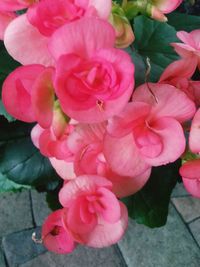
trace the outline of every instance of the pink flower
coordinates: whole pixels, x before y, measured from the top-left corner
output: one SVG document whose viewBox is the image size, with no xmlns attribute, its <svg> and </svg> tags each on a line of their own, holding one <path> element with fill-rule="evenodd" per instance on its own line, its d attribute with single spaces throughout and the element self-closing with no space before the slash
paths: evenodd
<svg viewBox="0 0 200 267">
<path fill-rule="evenodd" d="M 128 223 L 128 214 L 125 206 L 117 200 L 116 196 L 111 192 L 112 183 L 103 177 L 91 175 L 78 177 L 74 180 L 72 180 L 64 185 L 59 194 L 59 199 L 61 203 L 66 209 L 64 221 L 67 228 L 71 231 L 78 242 L 93 247 L 102 247 L 109 246 L 119 241 L 123 235 Z"/>
<path fill-rule="evenodd" d="M 78 124 L 74 129 L 69 136 L 67 140 L 68 148 L 74 155 L 73 164 L 74 162 L 74 170 L 77 176 L 86 174 L 91 175 L 89 174 L 97 175 L 105 177 L 113 183 L 113 191 L 117 197 L 124 197 L 133 194 L 142 188 L 150 176 L 151 168 L 147 169 L 146 171 L 135 177 L 130 177 L 118 174 L 111 169 L 106 160 L 103 152 L 104 142 L 104 138 L 106 131 L 106 122 L 101 124 Z"/>
<path fill-rule="evenodd" d="M 105 137 L 104 149 L 105 157 L 112 169 L 120 174 L 131 176 L 132 175 L 137 175 L 145 171 L 151 166 L 158 166 L 173 162 L 184 152 L 185 146 L 185 137 L 180 122 L 183 122 L 191 118 L 195 112 L 195 104 L 183 93 L 172 86 L 159 84 L 149 84 L 148 86 L 145 84 L 136 89 L 133 95 L 132 102 L 128 104 L 122 113 L 109 121 L 108 128 L 109 135 Z M 148 87 L 152 89 L 152 94 L 149 90 Z"/>
<path fill-rule="evenodd" d="M 75 246 L 74 238 L 66 226 L 63 221 L 63 217 L 64 209 L 60 209 L 50 214 L 45 221 L 42 227 L 42 240 L 45 247 L 50 251 L 60 254 L 64 254 L 72 252 L 74 250 Z"/>
<path fill-rule="evenodd" d="M 180 169 L 180 174 L 182 177 L 184 185 L 186 189 L 191 195 L 195 197 L 200 198 L 200 159 L 195 159 L 197 160 L 193 160 L 189 161 L 182 165 L 182 166 Z"/>
<path fill-rule="evenodd" d="M 61 26 L 72 21 L 77 20 L 84 16 L 98 16 L 103 19 L 107 19 L 111 10 L 112 0 L 81 0 L 77 1 L 71 0 L 44 0 L 38 2 L 30 8 L 26 14 L 20 16 L 10 24 L 5 33 L 5 46 L 12 57 L 24 65 L 33 64 L 42 64 L 46 66 L 52 66 L 54 62 L 48 50 L 48 44 L 49 38 L 54 31 Z"/>
<path fill-rule="evenodd" d="M 154 2 L 153 0 L 154 6 L 156 6 L 162 13 L 167 14 L 171 12 L 177 8 L 183 1 L 181 0 L 155 0 Z"/>
<path fill-rule="evenodd" d="M 169 84 L 172 85 L 186 93 L 188 97 L 192 100 L 198 105 L 200 104 L 200 81 L 194 81 L 190 80 L 196 69 L 197 62 L 197 58 L 193 56 L 187 59 L 182 59 L 175 61 L 169 65 L 168 66 L 162 74 L 160 78 L 159 83 Z"/>
<path fill-rule="evenodd" d="M 16 18 L 16 14 L 14 12 L 10 12 L 0 11 L 0 40 L 3 40 L 4 38 L 4 33 L 6 28 L 11 21 L 15 18 Z"/>
<path fill-rule="evenodd" d="M 44 128 L 48 128 L 51 124 L 53 117 L 54 93 L 52 82 L 52 77 L 54 70 L 53 68 L 46 68 L 41 65 L 31 65 L 27 66 L 21 66 L 16 69 L 8 76 L 4 82 L 2 92 L 2 100 L 5 107 L 8 112 L 14 117 L 20 120 L 27 122 L 31 122 L 38 121 L 40 125 Z"/>
<path fill-rule="evenodd" d="M 61 104 L 63 111 L 69 116 L 76 120 L 83 122 L 100 122 L 120 112 L 124 107 L 130 98 L 134 85 L 134 67 L 128 54 L 118 49 L 113 48 L 115 41 L 115 36 L 114 29 L 105 21 L 94 18 L 86 18 L 64 26 L 57 30 L 52 36 L 49 47 L 52 54 L 57 62 L 56 67 L 55 83 L 56 93 Z"/>
<path fill-rule="evenodd" d="M 184 31 L 180 31 L 177 33 L 177 37 L 184 43 L 173 43 L 171 44 L 174 48 L 177 53 L 183 58 L 185 58 L 187 59 L 195 56 L 197 61 L 198 68 L 200 69 L 200 30 L 193 30 L 192 32 L 188 33 Z"/>
</svg>

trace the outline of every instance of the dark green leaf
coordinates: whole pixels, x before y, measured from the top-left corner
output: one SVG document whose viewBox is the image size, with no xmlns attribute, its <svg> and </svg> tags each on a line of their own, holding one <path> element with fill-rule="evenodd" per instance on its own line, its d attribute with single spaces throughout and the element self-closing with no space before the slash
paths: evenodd
<svg viewBox="0 0 200 267">
<path fill-rule="evenodd" d="M 18 184 L 27 185 L 33 185 L 45 189 L 49 183 L 57 182 L 58 178 L 50 164 L 48 159 L 42 156 L 37 148 L 34 147 L 30 138 L 30 132 L 33 126 L 25 123 L 15 122 L 9 123 L 4 119 L 0 118 L 0 125 L 1 129 L 0 134 L 0 172 L 8 179 L 13 181 Z"/>
<path fill-rule="evenodd" d="M 185 14 L 176 13 L 172 13 L 168 15 L 168 24 L 172 25 L 177 31 L 187 31 L 189 32 L 193 30 L 198 29 L 200 28 L 200 16 L 197 16 Z"/>
<path fill-rule="evenodd" d="M 124 203 L 127 205 L 129 212 L 129 216 L 136 220 L 139 224 L 143 224 L 152 228 L 156 227 L 160 227 L 164 225 L 167 221 L 168 209 L 170 198 L 171 193 L 177 182 L 180 178 L 179 171 L 181 164 L 181 160 L 177 160 L 176 162 L 163 166 L 153 168 L 152 173 L 150 178 L 144 187 L 137 193 L 130 197 L 123 199 Z"/>
<path fill-rule="evenodd" d="M 177 41 L 176 33 L 175 29 L 171 26 L 167 24 L 152 20 L 144 16 L 137 16 L 134 21 L 134 31 L 136 39 L 135 38 L 134 47 L 137 53 L 142 56 L 144 62 L 146 62 L 147 56 L 150 60 L 152 69 L 151 70 L 150 81 L 154 82 L 158 81 L 159 78 L 164 69 L 172 62 L 178 58 L 178 56 L 170 45 L 170 43 Z M 137 64 L 137 61 L 134 63 Z"/>
<path fill-rule="evenodd" d="M 30 188 L 29 186 L 21 185 L 14 182 L 8 179 L 7 177 L 0 173 L 0 193 L 7 192 L 13 191 L 11 192 L 21 191 L 22 189 L 26 189 Z"/>
</svg>

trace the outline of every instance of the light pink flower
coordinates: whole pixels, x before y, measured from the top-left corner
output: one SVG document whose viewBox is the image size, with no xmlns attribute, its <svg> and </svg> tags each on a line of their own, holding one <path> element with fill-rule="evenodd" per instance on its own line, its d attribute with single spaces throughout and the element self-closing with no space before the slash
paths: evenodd
<svg viewBox="0 0 200 267">
<path fill-rule="evenodd" d="M 115 41 L 115 35 L 114 30 L 110 24 L 105 21 L 95 18 L 86 18 L 64 26 L 57 30 L 52 36 L 49 47 L 52 54 L 57 62 L 56 67 L 55 83 L 56 93 L 61 104 L 63 111 L 69 116 L 76 120 L 83 122 L 100 122 L 120 112 L 124 107 L 130 98 L 134 85 L 134 66 L 129 55 L 123 51 L 113 48 Z"/>
<path fill-rule="evenodd" d="M 155 0 L 154 2 L 153 0 L 154 6 L 156 6 L 162 13 L 167 14 L 171 12 L 177 8 L 183 1 L 184 0 Z"/>
<path fill-rule="evenodd" d="M 43 128 L 47 128 L 51 125 L 53 117 L 54 94 L 54 90 L 52 84 L 52 77 L 54 72 L 54 68 L 46 68 L 41 65 L 30 65 L 28 66 L 21 66 L 16 69 L 8 76 L 4 82 L 2 92 L 2 100 L 7 111 L 14 117 L 20 120 L 27 122 L 32 122 L 37 121 Z"/>
<path fill-rule="evenodd" d="M 128 220 L 128 216 L 126 208 L 122 203 L 118 201 L 116 197 L 111 190 L 113 184 L 103 177 L 91 175 L 84 175 L 70 181 L 64 185 L 59 194 L 59 199 L 61 203 L 67 210 L 64 221 L 68 228 L 73 234 L 74 237 L 76 237 L 78 242 L 93 247 L 102 247 L 109 246 L 119 241 L 123 235 L 127 227 Z"/>
<path fill-rule="evenodd" d="M 42 240 L 45 247 L 50 251 L 60 254 L 66 254 L 71 252 L 74 250 L 75 246 L 74 238 L 66 226 L 63 221 L 63 215 L 64 209 L 60 209 L 50 214 L 46 219 L 42 227 Z"/>
<path fill-rule="evenodd" d="M 11 21 L 15 18 L 16 18 L 16 14 L 14 12 L 10 12 L 0 11 L 0 40 L 3 40 L 4 38 L 4 33 L 6 28 Z"/>
<path fill-rule="evenodd" d="M 160 78 L 159 83 L 169 84 L 172 85 L 186 93 L 188 97 L 192 100 L 198 105 L 200 104 L 200 81 L 192 81 L 191 78 L 194 73 L 196 69 L 197 61 L 197 59 L 194 55 L 193 57 L 181 59 L 173 62 L 169 65 L 167 67 L 162 74 Z"/>
<path fill-rule="evenodd" d="M 173 43 L 171 44 L 174 48 L 177 53 L 183 58 L 185 58 L 187 59 L 195 56 L 197 60 L 197 64 L 199 69 L 200 69 L 200 30 L 194 30 L 189 33 L 184 31 L 180 31 L 177 33 L 177 37 L 184 43 Z"/>
<path fill-rule="evenodd" d="M 186 189 L 191 195 L 195 197 L 200 198 L 200 159 L 195 159 L 197 160 L 193 160 L 189 161 L 182 165 L 182 166 L 180 169 L 180 174 L 182 177 L 184 185 Z"/>
<path fill-rule="evenodd" d="M 97 175 L 105 177 L 113 183 L 113 191 L 117 197 L 124 197 L 135 193 L 142 188 L 148 179 L 151 172 L 151 168 L 148 168 L 147 170 L 135 177 L 130 177 L 118 174 L 111 169 L 106 160 L 104 156 L 103 150 L 104 144 L 104 136 L 106 132 L 106 122 L 101 124 L 78 124 L 71 133 L 67 139 L 67 143 L 70 150 L 74 155 L 74 161 L 73 159 L 74 166 L 74 170 L 77 176 L 86 174 L 90 175 L 91 174 Z"/>
<path fill-rule="evenodd" d="M 77 1 L 71 0 L 44 0 L 39 2 L 38 2 L 30 8 L 26 14 L 20 16 L 9 24 L 5 33 L 5 46 L 12 57 L 24 65 L 33 64 L 42 64 L 46 66 L 52 66 L 54 62 L 48 50 L 47 46 L 50 36 L 58 27 L 84 16 L 98 16 L 103 19 L 107 19 L 111 10 L 112 0 L 81 0 Z"/>
<path fill-rule="evenodd" d="M 109 135 L 105 136 L 105 144 L 104 151 L 105 157 L 113 170 L 121 174 L 127 175 L 129 176 L 138 174 L 143 172 L 151 166 L 158 166 L 172 162 L 174 162 L 184 152 L 185 146 L 185 137 L 180 122 L 183 122 L 191 118 L 195 112 L 195 105 L 184 93 L 172 86 L 159 84 L 145 84 L 136 89 L 133 95 L 132 102 L 128 104 L 122 113 L 109 121 L 108 128 Z M 153 93 L 152 94 L 148 88 L 149 85 Z"/>
</svg>

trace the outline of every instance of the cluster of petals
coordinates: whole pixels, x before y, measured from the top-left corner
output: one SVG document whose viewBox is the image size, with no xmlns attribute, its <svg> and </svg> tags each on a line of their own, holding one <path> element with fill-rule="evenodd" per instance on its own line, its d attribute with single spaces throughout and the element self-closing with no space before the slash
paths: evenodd
<svg viewBox="0 0 200 267">
<path fill-rule="evenodd" d="M 121 239 L 127 227 L 128 217 L 127 210 L 124 204 L 118 200 L 112 190 L 112 183 L 105 178 L 100 176 L 90 175 L 84 175 L 70 181 L 64 185 L 59 194 L 59 198 L 63 208 L 51 214 L 46 220 L 43 225 L 42 232 L 42 238 L 44 243 L 49 250 L 62 254 L 63 253 L 68 253 L 72 251 L 77 243 L 81 244 L 85 244 L 92 247 L 99 248 L 111 245 Z"/>
</svg>

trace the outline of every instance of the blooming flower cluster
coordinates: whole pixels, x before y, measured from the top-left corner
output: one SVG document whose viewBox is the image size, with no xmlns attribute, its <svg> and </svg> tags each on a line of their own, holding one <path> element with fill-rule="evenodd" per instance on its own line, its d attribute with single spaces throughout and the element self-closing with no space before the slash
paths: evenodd
<svg viewBox="0 0 200 267">
<path fill-rule="evenodd" d="M 44 156 L 48 157 L 52 165 L 63 180 L 63 186 L 59 193 L 59 200 L 63 208 L 52 213 L 44 223 L 42 231 L 42 241 L 49 250 L 62 254 L 71 252 L 78 243 L 98 248 L 111 245 L 121 239 L 127 227 L 128 217 L 126 206 L 119 199 L 134 194 L 142 188 L 149 179 L 152 167 L 164 165 L 175 161 L 184 154 L 186 147 L 186 140 L 183 125 L 194 117 L 191 127 L 189 145 L 192 152 L 198 155 L 200 151 L 200 110 L 195 114 L 196 108 L 200 103 L 199 82 L 190 80 L 198 65 L 200 69 L 200 31 L 187 32 L 179 32 L 178 36 L 184 43 L 172 43 L 177 53 L 183 58 L 168 66 L 157 83 L 146 83 L 134 89 L 134 65 L 129 55 L 118 47 L 126 47 L 135 39 L 130 25 L 123 26 L 115 25 L 116 20 L 121 23 L 121 20 L 111 17 L 112 0 L 49 0 L 33 1 L 5 0 L 0 3 L 1 36 L 10 55 L 22 64 L 7 77 L 3 85 L 2 98 L 6 110 L 16 119 L 29 123 L 36 123 L 31 134 L 32 141 Z M 200 160 L 196 159 L 183 165 L 180 171 L 186 188 L 195 196 L 200 197 L 200 185 L 198 173 L 200 166 Z M 153 1 L 159 12 L 167 13 L 175 9 L 182 1 Z M 15 11 L 26 9 L 25 13 L 19 15 Z M 121 29 L 128 32 L 118 33 Z"/>
</svg>

